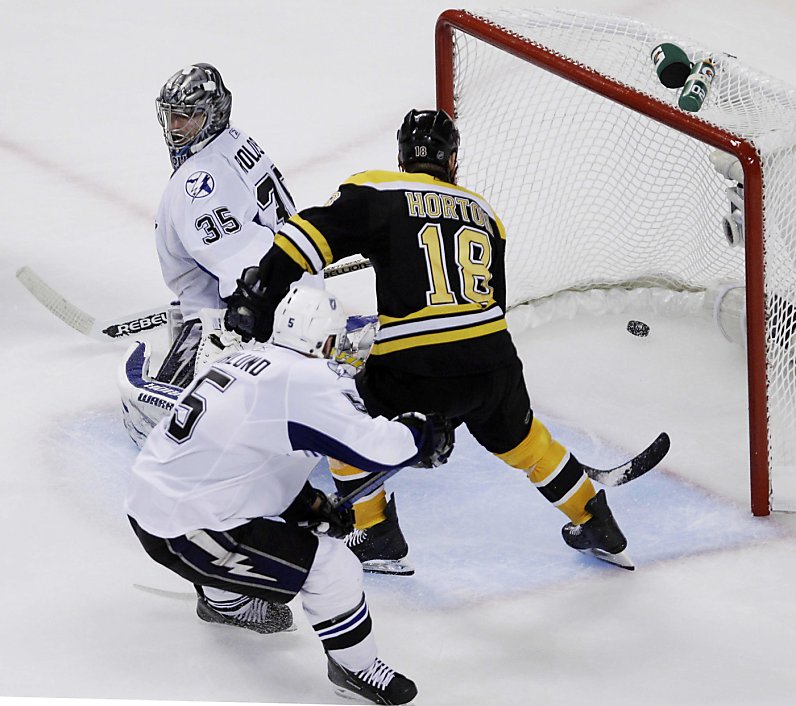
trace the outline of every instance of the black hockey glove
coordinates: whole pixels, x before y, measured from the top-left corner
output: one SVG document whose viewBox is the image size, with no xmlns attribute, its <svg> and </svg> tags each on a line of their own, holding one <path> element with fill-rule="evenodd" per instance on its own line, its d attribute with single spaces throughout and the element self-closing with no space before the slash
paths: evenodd
<svg viewBox="0 0 796 706">
<path fill-rule="evenodd" d="M 274 313 L 279 300 L 274 301 L 274 297 L 263 284 L 260 277 L 260 268 L 255 266 L 246 268 L 237 282 L 237 289 L 226 299 L 227 307 L 224 322 L 226 328 L 240 335 L 244 343 L 253 339 L 264 343 L 272 334 Z"/>
<path fill-rule="evenodd" d="M 343 537 L 352 531 L 354 526 L 354 513 L 350 506 L 335 507 L 325 493 L 306 482 L 299 494 L 285 511 L 280 516 L 288 522 L 311 529 L 318 529 L 324 531 L 327 535 L 339 538 Z M 322 525 L 327 525 L 328 529 L 322 528 Z"/>
<path fill-rule="evenodd" d="M 444 464 L 448 459 L 452 451 L 454 443 L 454 428 L 450 421 L 441 415 L 436 413 L 423 414 L 415 412 L 400 414 L 393 420 L 402 423 L 411 429 L 417 442 L 420 457 L 417 463 L 412 464 L 416 467 L 431 468 Z"/>
<path fill-rule="evenodd" d="M 354 512 L 352 507 L 347 504 L 336 506 L 332 504 L 332 500 L 320 490 L 317 490 L 317 499 L 312 511 L 319 519 L 319 523 L 325 523 L 329 526 L 325 533 L 329 536 L 337 538 L 343 538 L 354 529 Z"/>
</svg>

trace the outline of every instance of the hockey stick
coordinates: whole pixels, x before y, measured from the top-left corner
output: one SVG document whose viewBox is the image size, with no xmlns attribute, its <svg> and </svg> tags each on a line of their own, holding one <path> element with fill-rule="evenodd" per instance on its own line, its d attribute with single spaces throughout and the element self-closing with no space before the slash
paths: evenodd
<svg viewBox="0 0 796 706">
<path fill-rule="evenodd" d="M 584 465 L 584 471 L 589 478 L 606 486 L 618 486 L 640 477 L 659 464 L 669 451 L 670 447 L 670 437 L 664 432 L 659 435 L 647 448 L 628 461 L 614 468 L 604 470 L 594 468 Z"/>
<path fill-rule="evenodd" d="M 100 321 L 67 300 L 49 285 L 30 268 L 25 265 L 16 272 L 17 278 L 36 299 L 56 316 L 73 329 L 96 340 L 107 341 L 143 333 L 167 324 L 168 319 L 165 307 L 159 307 Z M 360 260 L 329 267 L 324 270 L 324 278 L 330 278 L 372 266 L 369 260 Z"/>
<path fill-rule="evenodd" d="M 367 259 L 362 259 L 351 262 L 332 265 L 323 270 L 324 279 L 372 267 L 371 261 Z"/>
<path fill-rule="evenodd" d="M 586 475 L 593 480 L 610 487 L 621 485 L 641 477 L 660 463 L 670 449 L 670 437 L 664 432 L 659 435 L 648 447 L 630 460 L 611 469 L 599 469 L 583 465 Z M 340 507 L 344 505 L 352 506 L 355 502 L 371 492 L 403 468 L 399 467 L 372 474 L 369 478 L 345 496 L 335 498 L 332 502 L 333 507 Z"/>
<path fill-rule="evenodd" d="M 164 307 L 149 309 L 110 320 L 99 321 L 93 316 L 85 312 L 64 298 L 28 267 L 24 266 L 17 271 L 16 277 L 36 299 L 56 316 L 69 326 L 81 333 L 97 340 L 110 340 L 151 330 L 167 323 L 167 313 Z"/>
<path fill-rule="evenodd" d="M 335 509 L 344 506 L 351 507 L 357 501 L 379 487 L 388 479 L 399 471 L 404 467 L 398 467 L 372 474 L 371 476 L 356 488 L 343 497 L 337 496 L 330 502 Z"/>
<path fill-rule="evenodd" d="M 143 592 L 167 598 L 181 600 L 195 600 L 197 596 L 196 592 L 181 592 L 167 590 L 136 583 L 133 583 L 133 587 Z"/>
</svg>

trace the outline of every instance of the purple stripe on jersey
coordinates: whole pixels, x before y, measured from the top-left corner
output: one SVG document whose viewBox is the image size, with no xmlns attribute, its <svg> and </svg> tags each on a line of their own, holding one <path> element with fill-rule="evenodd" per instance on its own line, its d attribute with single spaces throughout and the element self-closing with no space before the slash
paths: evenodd
<svg viewBox="0 0 796 706">
<path fill-rule="evenodd" d="M 288 421 L 287 425 L 289 439 L 293 450 L 313 451 L 333 458 L 339 461 L 367 472 L 378 472 L 397 467 L 409 466 L 416 462 L 419 456 L 417 452 L 402 462 L 388 465 L 363 456 L 350 447 L 316 429 L 296 422 Z"/>
</svg>

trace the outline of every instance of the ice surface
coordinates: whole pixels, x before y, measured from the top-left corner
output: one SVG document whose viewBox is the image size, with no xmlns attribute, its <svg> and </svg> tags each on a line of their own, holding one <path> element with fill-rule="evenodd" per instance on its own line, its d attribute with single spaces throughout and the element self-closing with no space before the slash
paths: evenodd
<svg viewBox="0 0 796 706">
<path fill-rule="evenodd" d="M 102 318 L 166 302 L 153 245 L 151 221 L 169 170 L 152 102 L 166 76 L 192 60 L 219 65 L 235 97 L 234 119 L 274 157 L 301 207 L 322 202 L 347 175 L 369 167 L 393 168 L 395 128 L 408 108 L 433 105 L 433 21 L 446 5 L 438 0 L 405 0 L 399 3 L 243 0 L 116 3 L 1 0 L 0 35 L 5 79 L 0 121 L 3 252 L 0 256 L 0 295 L 5 305 L 0 350 L 4 372 L 0 529 L 4 538 L 0 603 L 0 696 L 339 704 L 326 679 L 323 653 L 297 605 L 298 632 L 269 638 L 199 622 L 190 603 L 137 591 L 134 583 L 184 593 L 186 585 L 143 554 L 121 511 L 126 472 L 135 452 L 120 423 L 114 376 L 126 344 L 99 344 L 71 331 L 31 298 L 13 276 L 27 264 L 76 304 Z M 649 317 L 650 336 L 636 339 L 625 332 L 627 317 L 610 316 L 549 324 L 517 337 L 536 412 L 589 465 L 615 466 L 666 430 L 673 448 L 659 469 L 632 483 L 607 492 L 628 538 L 636 572 L 621 571 L 567 549 L 559 536 L 565 517 L 547 505 L 521 473 L 504 467 L 462 432 L 450 464 L 435 471 L 406 469 L 391 481 L 417 573 L 411 578 L 367 576 L 366 585 L 382 657 L 419 683 L 418 705 L 561 705 L 790 704 L 796 699 L 793 640 L 796 629 L 794 517 L 783 514 L 754 520 L 749 511 L 744 355 L 702 322 Z M 631 15 L 705 40 L 791 83 L 789 53 L 796 14 L 790 3 L 726 1 L 721 6 L 676 0 L 668 3 L 572 0 L 567 7 Z M 351 309 L 372 308 L 372 275 L 365 270 L 328 281 Z M 478 2 L 469 7 L 505 6 L 516 3 Z M 148 339 L 162 350 L 161 332 Z"/>
</svg>

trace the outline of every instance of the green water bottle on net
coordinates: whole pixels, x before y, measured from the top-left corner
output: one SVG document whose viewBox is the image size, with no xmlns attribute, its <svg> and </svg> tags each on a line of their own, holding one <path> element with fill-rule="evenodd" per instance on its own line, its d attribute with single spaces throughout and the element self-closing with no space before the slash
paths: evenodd
<svg viewBox="0 0 796 706">
<path fill-rule="evenodd" d="M 656 70 L 657 75 L 661 83 L 668 88 L 682 88 L 691 72 L 692 65 L 685 51 L 677 45 L 670 43 L 662 43 L 654 47 L 650 55 Z"/>
<path fill-rule="evenodd" d="M 700 110 L 706 100 L 716 73 L 714 61 L 710 57 L 694 63 L 690 74 L 683 87 L 678 100 L 678 104 L 681 109 L 691 112 L 696 112 Z"/>
</svg>

